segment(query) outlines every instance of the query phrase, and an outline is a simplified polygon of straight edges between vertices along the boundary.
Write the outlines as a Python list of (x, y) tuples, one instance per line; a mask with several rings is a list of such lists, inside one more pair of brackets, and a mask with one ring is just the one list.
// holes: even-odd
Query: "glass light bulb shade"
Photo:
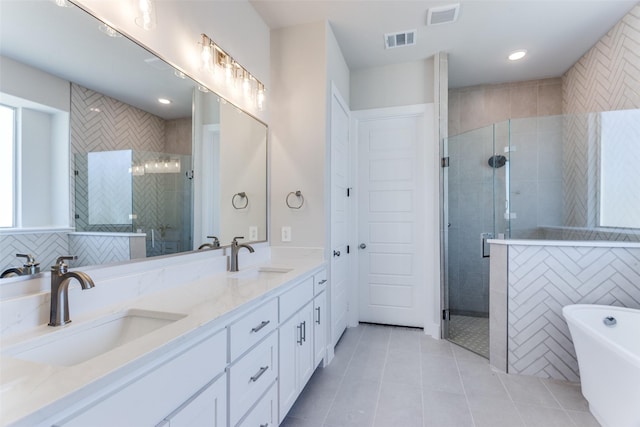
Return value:
[(108, 25), (104, 23), (103, 23), (99, 25), (99, 30), (108, 36), (114, 38), (121, 37), (123, 36), (114, 29)]
[(210, 43), (202, 44), (201, 57), (201, 66), (202, 70), (207, 71), (212, 71), (213, 64), (212, 47)]
[(136, 11), (137, 15), (135, 19), (135, 23), (142, 28), (147, 31), (151, 30), (155, 28), (157, 23), (156, 13), (156, 9), (153, 0), (133, 0), (136, 6)]
[(258, 83), (258, 90), (256, 99), (257, 105), (258, 110), (262, 111), (264, 109), (265, 95), (264, 85), (260, 83)]
[(55, 4), (60, 7), (69, 7), (69, 4), (67, 0), (54, 0)]

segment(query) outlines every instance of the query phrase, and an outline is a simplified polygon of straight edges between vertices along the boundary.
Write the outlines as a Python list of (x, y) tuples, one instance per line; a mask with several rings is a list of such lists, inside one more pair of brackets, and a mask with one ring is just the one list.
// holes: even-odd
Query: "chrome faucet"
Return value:
[(64, 263), (64, 260), (75, 260), (78, 256), (63, 256), (57, 258), (56, 265), (51, 267), (51, 298), (50, 319), (49, 326), (59, 326), (71, 322), (69, 315), (68, 292), (68, 287), (71, 280), (75, 278), (80, 284), (83, 290), (95, 287), (93, 280), (86, 273), (80, 272), (72, 272), (68, 271), (68, 265)]
[(15, 276), (30, 275), (39, 273), (40, 271), (39, 263), (36, 262), (32, 254), (16, 254), (17, 257), (22, 257), (27, 259), (27, 262), (21, 267), (15, 267), (7, 269), (0, 273), (0, 278)]
[(220, 248), (220, 244), (219, 239), (215, 236), (207, 236), (207, 238), (212, 238), (214, 242), (210, 243), (205, 243), (199, 246), (197, 250), (201, 250), (205, 248), (209, 248), (216, 249)]
[(234, 237), (234, 238), (230, 246), (231, 250), (230, 261), (230, 267), (229, 271), (234, 272), (239, 271), (238, 264), (238, 253), (241, 248), (246, 248), (251, 253), (255, 252), (253, 248), (247, 244), (239, 244), (237, 239), (244, 239), (243, 236)]

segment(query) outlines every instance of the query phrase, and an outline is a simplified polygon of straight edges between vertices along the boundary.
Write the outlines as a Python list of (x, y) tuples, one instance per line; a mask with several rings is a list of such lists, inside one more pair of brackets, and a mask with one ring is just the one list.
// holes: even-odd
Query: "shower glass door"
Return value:
[(489, 264), (490, 250), (487, 239), (508, 237), (508, 227), (509, 122), (504, 122), (450, 137), (445, 143), (445, 151), (449, 158), (449, 166), (444, 169), (444, 216), (445, 220), (444, 243), (445, 262), (444, 267), (445, 285), (443, 291), (445, 312), (443, 330), (443, 337), (485, 357), (489, 357)]

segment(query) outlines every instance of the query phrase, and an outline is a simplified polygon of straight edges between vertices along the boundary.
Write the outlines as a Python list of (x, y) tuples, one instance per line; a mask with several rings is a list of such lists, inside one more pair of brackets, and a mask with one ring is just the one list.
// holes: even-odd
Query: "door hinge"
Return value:
[(450, 310), (448, 309), (444, 309), (442, 312), (442, 319), (445, 320), (449, 321), (450, 319)]
[(194, 172), (192, 169), (191, 171), (187, 171), (185, 174), (187, 178), (187, 179), (192, 180), (194, 177)]
[(444, 167), (449, 167), (449, 158), (448, 156), (446, 157), (441, 158), (441, 167), (446, 168)]
[(351, 189), (350, 187), (347, 187), (347, 197), (350, 197)]
[(346, 253), (349, 254), (350, 252), (350, 247), (348, 244), (346, 247)]
[(74, 176), (78, 176), (79, 175), (79, 171), (78, 170), (74, 170)]

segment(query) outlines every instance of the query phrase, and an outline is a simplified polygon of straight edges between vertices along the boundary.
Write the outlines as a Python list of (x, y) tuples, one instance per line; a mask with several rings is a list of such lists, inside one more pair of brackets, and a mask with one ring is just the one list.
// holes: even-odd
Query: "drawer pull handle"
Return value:
[(259, 325), (251, 329), (251, 333), (255, 333), (259, 331), (270, 323), (269, 319), (265, 321), (262, 321)]
[(322, 279), (324, 280), (319, 281), (318, 284), (321, 285), (322, 285), (327, 282), (327, 279)]
[(306, 321), (303, 321), (302, 324), (302, 336), (301, 338), (303, 342), (306, 342)]
[(301, 322), (298, 326), (297, 324), (297, 328), (299, 332), (299, 338), (297, 341), (298, 344), (302, 346), (303, 342), (302, 328), (302, 324)]
[(317, 324), (321, 324), (321, 319), (320, 315), (321, 317), (320, 311), (321, 313), (321, 308), (319, 307), (316, 308), (317, 314), (317, 318), (316, 322)]
[(261, 424), (260, 427), (268, 427), (271, 425), (268, 423), (264, 424)]
[(266, 367), (261, 367), (259, 371), (253, 376), (250, 379), (251, 382), (255, 382), (269, 369), (268, 366), (264, 366)]

